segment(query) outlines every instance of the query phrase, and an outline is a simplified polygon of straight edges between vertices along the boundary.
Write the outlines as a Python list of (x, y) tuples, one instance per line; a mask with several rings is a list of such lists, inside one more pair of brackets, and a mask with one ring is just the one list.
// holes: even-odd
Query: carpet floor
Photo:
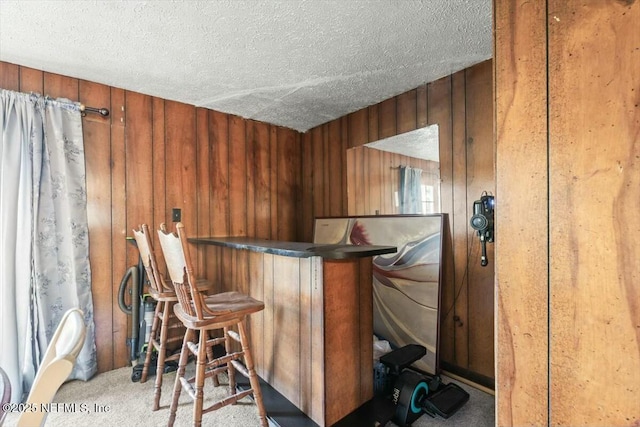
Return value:
[[(95, 425), (110, 427), (145, 427), (166, 426), (169, 415), (169, 408), (175, 377), (175, 372), (163, 375), (162, 394), (159, 411), (151, 411), (155, 377), (151, 377), (144, 384), (130, 381), (132, 368), (126, 367), (100, 374), (88, 381), (71, 381), (63, 385), (58, 392), (45, 423), (45, 427), (73, 427)], [(451, 427), (490, 427), (495, 425), (495, 403), (493, 395), (447, 377), (442, 377), (445, 383), (454, 382), (466, 390), (470, 395), (469, 401), (448, 419), (432, 418), (424, 414), (411, 425), (414, 427), (430, 427), (434, 426)], [(252, 399), (248, 397), (243, 399), (236, 405), (231, 405), (203, 415), (203, 426), (240, 427), (248, 427), (259, 426), (257, 409)], [(175, 427), (192, 426), (192, 401), (184, 391), (180, 398)], [(217, 400), (226, 396), (228, 392), (226, 376), (220, 375), (221, 386), (214, 388), (210, 379), (205, 382), (205, 407)], [(8, 413), (3, 426), (13, 426), (17, 423), (18, 413)], [(392, 421), (383, 427), (398, 427)], [(189, 363), (187, 370), (193, 371), (193, 364)]]
[[(100, 374), (88, 381), (71, 381), (63, 385), (54, 398), (54, 402), (58, 403), (47, 416), (45, 427), (75, 427), (92, 425), (110, 427), (145, 427), (166, 426), (169, 418), (169, 410), (176, 373), (172, 372), (163, 375), (162, 392), (159, 411), (152, 411), (154, 382), (156, 377), (151, 377), (144, 383), (130, 381), (132, 368), (126, 367)], [(237, 403), (203, 415), (203, 426), (259, 426), (257, 407), (251, 398), (247, 397)], [(192, 401), (184, 390), (180, 397), (175, 427), (192, 426)], [(204, 404), (205, 408), (216, 400), (225, 397), (228, 392), (226, 376), (220, 375), (220, 387), (213, 387), (211, 379), (206, 379), (204, 392), (205, 400)], [(8, 413), (3, 426), (15, 425), (18, 414)], [(193, 369), (193, 364), (188, 364), (188, 372)]]

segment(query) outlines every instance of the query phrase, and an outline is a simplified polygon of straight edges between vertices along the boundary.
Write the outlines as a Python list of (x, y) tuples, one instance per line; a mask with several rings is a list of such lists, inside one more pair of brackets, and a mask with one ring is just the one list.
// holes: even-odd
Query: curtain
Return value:
[(37, 95), (0, 90), (0, 127), (3, 133), (0, 148), (0, 292), (0, 365), (9, 375), (12, 387), (12, 401), (19, 402), (29, 391), (40, 362), (63, 314), (70, 308), (77, 307), (84, 311), (88, 335), (70, 378), (87, 380), (96, 373), (97, 368), (90, 271), (84, 150), (81, 115), (78, 105), (65, 100), (55, 100)]
[(418, 168), (414, 168), (407, 166), (400, 166), (400, 189), (399, 193), (400, 205), (400, 214), (419, 214), (423, 213), (422, 205), (421, 180), (422, 170)]

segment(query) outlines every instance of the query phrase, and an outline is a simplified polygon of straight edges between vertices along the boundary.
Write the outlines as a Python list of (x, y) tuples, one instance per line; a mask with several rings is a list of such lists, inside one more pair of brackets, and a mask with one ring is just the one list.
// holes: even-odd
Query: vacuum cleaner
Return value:
[[(126, 343), (130, 350), (130, 360), (133, 367), (131, 378), (133, 382), (140, 381), (147, 351), (149, 351), (149, 341), (152, 324), (155, 313), (156, 303), (149, 295), (144, 293), (145, 285), (147, 281), (143, 262), (140, 256), (137, 264), (128, 268), (121, 280), (118, 295), (118, 303), (121, 310), (126, 314), (131, 316), (131, 333)], [(156, 374), (157, 356), (154, 350), (147, 375), (152, 376)], [(177, 363), (169, 360), (165, 364), (164, 373), (177, 370)], [(126, 237), (127, 241), (136, 246), (136, 240), (131, 237)]]

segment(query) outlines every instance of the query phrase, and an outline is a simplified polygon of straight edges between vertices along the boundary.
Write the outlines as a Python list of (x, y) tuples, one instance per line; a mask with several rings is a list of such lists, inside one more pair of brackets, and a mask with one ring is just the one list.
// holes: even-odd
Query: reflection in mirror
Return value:
[(438, 125), (433, 125), (369, 143), (347, 150), (347, 171), (348, 215), (357, 215), (431, 214), (440, 212), (440, 182)]

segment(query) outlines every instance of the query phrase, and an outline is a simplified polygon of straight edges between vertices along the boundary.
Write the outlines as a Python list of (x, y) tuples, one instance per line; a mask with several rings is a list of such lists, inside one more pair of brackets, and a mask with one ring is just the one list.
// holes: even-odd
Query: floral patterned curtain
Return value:
[(97, 368), (89, 255), (84, 152), (81, 115), (78, 104), (63, 100), (54, 100), (37, 95), (0, 90), (0, 127), (2, 131), (2, 143), (0, 147), (0, 344), (0, 365), (9, 375), (13, 389), (12, 398), (16, 403), (28, 393), (41, 359), (54, 332), (63, 315), (69, 308), (77, 307), (84, 311), (87, 330), (87, 337), (71, 377), (86, 380), (95, 374)]

